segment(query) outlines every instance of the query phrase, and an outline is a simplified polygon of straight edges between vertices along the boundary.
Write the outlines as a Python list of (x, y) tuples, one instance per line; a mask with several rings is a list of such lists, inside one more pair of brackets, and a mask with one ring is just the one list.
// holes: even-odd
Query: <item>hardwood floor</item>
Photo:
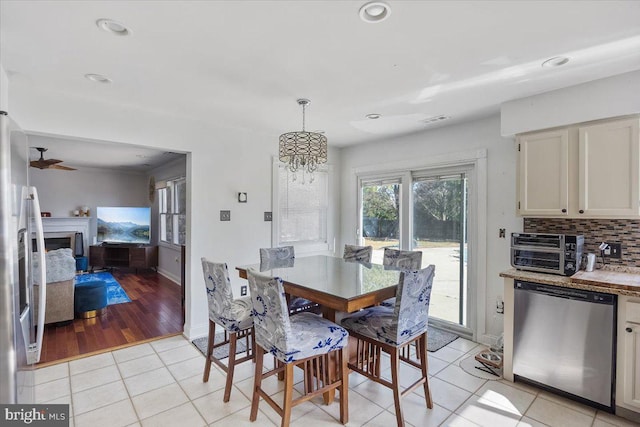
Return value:
[(121, 270), (113, 269), (112, 274), (129, 296), (132, 302), (109, 305), (105, 314), (91, 319), (75, 319), (65, 325), (50, 324), (45, 326), (40, 366), (53, 362), (124, 346), (159, 337), (179, 333), (183, 330), (181, 307), (181, 290), (180, 286), (161, 275), (151, 271), (134, 274), (125, 269)]

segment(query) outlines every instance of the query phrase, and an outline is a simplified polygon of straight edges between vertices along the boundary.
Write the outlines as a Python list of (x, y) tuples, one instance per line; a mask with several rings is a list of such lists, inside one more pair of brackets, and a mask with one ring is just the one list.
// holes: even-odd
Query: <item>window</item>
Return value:
[(168, 244), (181, 245), (185, 244), (186, 236), (186, 178), (179, 178), (166, 181), (165, 186), (158, 189), (159, 213), (160, 219), (159, 223), (160, 229), (160, 241)]
[(273, 225), (274, 233), (273, 246), (294, 245), (297, 252), (316, 252), (328, 250), (328, 198), (329, 176), (328, 170), (318, 170), (313, 175), (313, 180), (301, 173), (293, 174), (283, 165), (276, 163), (274, 167), (276, 187), (274, 193), (274, 208)]

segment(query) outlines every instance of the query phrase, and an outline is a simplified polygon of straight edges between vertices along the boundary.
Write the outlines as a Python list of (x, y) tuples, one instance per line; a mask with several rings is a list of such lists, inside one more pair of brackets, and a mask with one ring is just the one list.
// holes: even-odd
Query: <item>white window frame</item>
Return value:
[[(280, 174), (286, 172), (284, 164), (280, 162), (278, 158), (274, 156), (272, 166), (272, 243), (272, 247), (277, 247), (285, 245), (292, 245), (295, 249), (296, 256), (303, 255), (333, 255), (334, 239), (334, 227), (332, 217), (333, 208), (330, 196), (334, 183), (333, 180), (333, 169), (332, 165), (323, 165), (318, 172), (327, 174), (327, 189), (326, 194), (322, 195), (326, 198), (326, 241), (319, 243), (295, 242), (288, 242), (284, 243), (280, 241), (280, 232), (279, 219), (282, 214), (280, 210), (280, 205), (281, 189), (279, 188)], [(298, 172), (298, 180), (302, 180), (302, 172)], [(306, 175), (304, 179), (308, 180), (310, 176)]]
[[(178, 177), (163, 181), (157, 185), (158, 213), (158, 241), (160, 245), (173, 248), (178, 248), (186, 243), (186, 190), (186, 177)], [(184, 184), (185, 200), (185, 204), (181, 213), (178, 199), (175, 195), (175, 189), (179, 184)], [(176, 241), (176, 236), (179, 236), (178, 227), (180, 220), (182, 216), (185, 222), (184, 231), (184, 242)], [(163, 239), (163, 234), (166, 235), (166, 230), (163, 230), (163, 224), (169, 221), (172, 223), (171, 232), (171, 241)], [(166, 196), (168, 188), (171, 188), (169, 204), (167, 212), (163, 212), (163, 200)], [(167, 219), (163, 223), (163, 215)], [(166, 194), (164, 197), (162, 193)]]

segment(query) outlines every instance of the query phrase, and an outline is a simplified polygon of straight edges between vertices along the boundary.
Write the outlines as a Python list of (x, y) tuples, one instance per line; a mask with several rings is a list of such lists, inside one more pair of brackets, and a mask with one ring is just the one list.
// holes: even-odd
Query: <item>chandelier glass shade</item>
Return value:
[(297, 103), (303, 107), (303, 122), (302, 131), (295, 131), (282, 134), (279, 138), (279, 160), (287, 164), (287, 168), (293, 173), (300, 170), (304, 173), (312, 174), (317, 169), (319, 165), (327, 162), (327, 138), (322, 134), (315, 132), (309, 132), (305, 130), (305, 108), (311, 102), (307, 99), (297, 99)]

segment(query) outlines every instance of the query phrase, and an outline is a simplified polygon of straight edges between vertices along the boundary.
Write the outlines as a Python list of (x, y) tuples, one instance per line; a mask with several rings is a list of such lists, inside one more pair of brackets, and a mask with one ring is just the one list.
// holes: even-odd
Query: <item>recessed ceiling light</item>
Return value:
[(554, 57), (547, 60), (542, 63), (542, 67), (549, 68), (558, 67), (563, 65), (569, 62), (569, 57), (559, 56), (558, 57)]
[(103, 75), (97, 74), (85, 74), (84, 77), (94, 82), (106, 84), (112, 82), (112, 80), (107, 77)]
[(382, 21), (386, 19), (391, 13), (390, 6), (383, 2), (373, 1), (365, 4), (360, 8), (359, 12), (360, 18), (364, 21), (368, 23), (377, 23)]
[(371, 119), (373, 120), (378, 119), (381, 117), (381, 114), (375, 113), (370, 113), (365, 116), (366, 118)]
[(114, 35), (125, 36), (130, 34), (130, 30), (124, 25), (116, 21), (109, 19), (100, 19), (95, 22), (97, 26), (104, 31), (114, 34)]

